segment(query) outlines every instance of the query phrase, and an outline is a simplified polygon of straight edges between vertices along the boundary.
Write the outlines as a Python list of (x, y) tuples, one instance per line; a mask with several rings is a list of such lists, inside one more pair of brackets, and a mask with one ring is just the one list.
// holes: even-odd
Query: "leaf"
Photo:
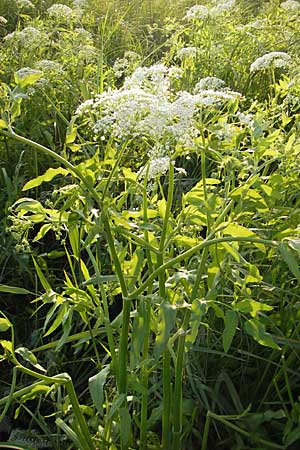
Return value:
[(258, 311), (269, 311), (273, 310), (273, 307), (267, 304), (263, 303), (250, 299), (244, 299), (234, 305), (234, 309), (246, 314), (250, 314), (253, 317), (257, 316)]
[(41, 78), (43, 74), (42, 71), (32, 69), (27, 72), (24, 71), (23, 72), (21, 68), (20, 70), (14, 73), (15, 82), (22, 88), (27, 86), (32, 85)]
[(33, 179), (26, 183), (22, 189), (22, 191), (25, 191), (36, 187), (40, 185), (44, 182), (48, 182), (52, 180), (55, 176), (59, 175), (63, 175), (66, 176), (70, 172), (62, 167), (54, 169), (55, 168), (49, 168), (44, 174), (37, 177)]
[(223, 346), (225, 353), (227, 353), (230, 347), (238, 325), (239, 319), (238, 314), (233, 310), (227, 310), (225, 314), (224, 321), (225, 327), (222, 336)]
[(247, 333), (251, 336), (252, 336), (255, 341), (264, 346), (273, 348), (279, 350), (281, 349), (273, 339), (272, 335), (270, 333), (266, 332), (264, 324), (263, 324), (257, 319), (248, 319), (244, 324), (244, 328)]
[(4, 332), (8, 330), (12, 325), (8, 319), (4, 318), (0, 318), (0, 332)]
[(43, 238), (46, 234), (46, 233), (52, 229), (52, 225), (50, 224), (44, 224), (42, 226), (37, 234), (33, 240), (33, 242), (35, 242)]
[(103, 369), (97, 374), (89, 379), (89, 388), (93, 402), (98, 411), (101, 415), (103, 414), (103, 410), (104, 394), (103, 389), (108, 375), (110, 371), (110, 366), (107, 366)]
[(28, 348), (24, 347), (19, 347), (19, 348), (15, 350), (15, 353), (19, 354), (22, 358), (34, 367), (39, 370), (45, 373), (46, 371), (38, 362), (36, 357), (35, 356)]
[(23, 288), (12, 286), (0, 284), (0, 292), (2, 292), (14, 294), (20, 294), (22, 295), (27, 294), (31, 294), (31, 292), (24, 288)]
[(119, 394), (113, 402), (109, 411), (106, 415), (106, 419), (107, 423), (110, 419), (112, 419), (115, 414), (119, 408), (124, 402), (126, 397), (125, 394)]
[(176, 307), (167, 301), (163, 301), (160, 306), (159, 320), (158, 327), (158, 332), (156, 338), (156, 343), (154, 351), (156, 357), (159, 357), (164, 350), (167, 344), (172, 330), (174, 326), (176, 315)]
[(0, 340), (0, 344), (5, 351), (6, 349), (9, 353), (13, 353), (13, 351), (12, 342), (10, 341), (4, 340)]
[(4, 129), (8, 127), (7, 126), (6, 122), (2, 119), (0, 119), (0, 129)]
[(291, 271), (299, 283), (300, 283), (300, 271), (298, 265), (298, 263), (292, 251), (285, 242), (281, 242), (278, 246), (278, 249), (288, 266)]
[[(257, 235), (251, 230), (247, 228), (236, 223), (231, 223), (227, 225), (227, 227), (223, 230), (224, 234), (228, 234), (233, 237), (242, 237), (259, 238), (259, 236)], [(263, 244), (257, 243), (253, 243), (253, 245), (254, 245), (262, 251), (265, 252), (265, 247)]]

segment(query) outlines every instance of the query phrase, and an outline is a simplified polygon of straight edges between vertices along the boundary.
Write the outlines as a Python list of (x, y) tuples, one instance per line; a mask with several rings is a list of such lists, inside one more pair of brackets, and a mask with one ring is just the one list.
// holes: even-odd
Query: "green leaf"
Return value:
[(248, 319), (244, 324), (244, 328), (247, 333), (251, 336), (252, 336), (255, 341), (264, 346), (270, 347), (274, 349), (280, 350), (280, 348), (277, 344), (273, 339), (272, 335), (270, 333), (266, 332), (264, 324), (263, 324), (257, 319)]
[(253, 317), (257, 316), (258, 312), (261, 311), (269, 311), (273, 310), (273, 307), (267, 304), (263, 303), (250, 299), (244, 299), (234, 305), (234, 309), (246, 314), (250, 314)]
[(231, 345), (232, 341), (237, 329), (239, 318), (237, 313), (233, 310), (227, 310), (224, 317), (224, 321), (225, 327), (222, 336), (223, 346), (225, 353), (227, 353)]
[(50, 224), (44, 224), (42, 226), (37, 234), (33, 240), (33, 242), (35, 242), (43, 238), (46, 234), (46, 233), (52, 229), (52, 225)]
[(108, 421), (113, 418), (113, 417), (117, 411), (121, 406), (124, 402), (126, 397), (125, 394), (119, 394), (121, 395), (117, 395), (116, 399), (113, 402), (106, 416), (106, 421)]
[(29, 69), (25, 71), (24, 69), (20, 69), (20, 70), (14, 73), (15, 82), (22, 88), (27, 86), (32, 85), (41, 78), (43, 74), (41, 71), (33, 69)]
[(0, 284), (0, 292), (2, 292), (14, 294), (19, 294), (23, 295), (26, 294), (30, 294), (31, 292), (24, 288), (23, 288), (12, 286)]
[[(259, 236), (255, 234), (252, 230), (250, 230), (247, 228), (236, 223), (229, 223), (226, 228), (223, 230), (224, 234), (228, 234), (233, 237), (242, 237), (259, 238)], [(257, 243), (253, 243), (253, 245), (254, 245), (262, 251), (265, 252), (265, 247), (263, 244)]]
[(12, 325), (8, 319), (4, 318), (0, 318), (0, 332), (4, 332), (8, 330)]
[(156, 357), (159, 357), (164, 350), (167, 345), (171, 332), (174, 326), (176, 315), (176, 307), (167, 301), (163, 301), (160, 306), (159, 320), (158, 325), (158, 332), (156, 338), (156, 343), (154, 352)]
[(104, 394), (103, 389), (108, 375), (110, 371), (110, 366), (107, 366), (103, 369), (97, 374), (89, 379), (89, 388), (93, 402), (98, 411), (101, 415), (103, 414), (103, 410)]
[(4, 350), (8, 351), (9, 353), (13, 353), (13, 351), (12, 342), (10, 341), (4, 340), (0, 340), (0, 344)]
[(2, 119), (0, 119), (0, 129), (4, 129), (8, 127), (7, 126), (6, 122)]
[(19, 354), (22, 358), (34, 367), (39, 370), (45, 373), (46, 371), (38, 362), (36, 357), (35, 356), (28, 348), (24, 347), (19, 347), (19, 348), (15, 350), (15, 353)]
[(287, 243), (283, 242), (282, 242), (278, 245), (278, 249), (288, 266), (291, 271), (299, 283), (300, 283), (300, 272), (297, 260), (294, 255), (293, 251), (289, 248)]
[(69, 172), (69, 171), (65, 169), (60, 167), (60, 168), (53, 169), (55, 168), (49, 168), (44, 174), (33, 179), (26, 183), (22, 189), (22, 191), (25, 191), (36, 187), (40, 185), (44, 182), (48, 182), (52, 180), (55, 176), (59, 175), (63, 175), (65, 176), (70, 173)]

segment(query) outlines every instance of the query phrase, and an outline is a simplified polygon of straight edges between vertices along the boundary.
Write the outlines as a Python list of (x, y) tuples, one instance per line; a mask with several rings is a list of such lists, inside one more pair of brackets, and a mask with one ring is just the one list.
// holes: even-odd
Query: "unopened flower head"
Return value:
[(209, 10), (206, 6), (202, 5), (194, 5), (188, 10), (187, 11), (185, 17), (184, 15), (184, 19), (191, 21), (196, 20), (206, 20), (209, 16)]
[(295, 12), (300, 10), (300, 4), (298, 1), (294, 0), (288, 0), (280, 4), (280, 7), (288, 12)]
[(226, 83), (222, 80), (216, 77), (212, 76), (209, 76), (202, 79), (196, 84), (194, 89), (194, 93), (198, 93), (203, 90), (209, 90), (207, 89), (218, 90), (222, 90), (226, 87)]
[(46, 10), (50, 18), (56, 21), (68, 21), (72, 19), (74, 14), (74, 12), (71, 8), (66, 5), (62, 4), (54, 4)]
[(255, 72), (271, 68), (283, 68), (289, 66), (291, 62), (291, 58), (287, 53), (283, 52), (272, 52), (264, 55), (253, 62), (250, 67), (250, 72)]
[(196, 58), (196, 57), (198, 53), (198, 49), (195, 47), (183, 47), (177, 51), (177, 55), (180, 60), (191, 59)]
[(57, 74), (63, 72), (62, 65), (59, 63), (55, 61), (45, 59), (43, 60), (37, 61), (35, 64), (35, 68), (44, 72), (45, 73)]

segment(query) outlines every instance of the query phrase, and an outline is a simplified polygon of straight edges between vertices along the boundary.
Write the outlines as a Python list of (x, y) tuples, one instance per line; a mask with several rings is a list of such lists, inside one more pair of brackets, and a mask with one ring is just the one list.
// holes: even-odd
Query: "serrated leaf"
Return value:
[(0, 318), (0, 332), (4, 332), (8, 330), (12, 325), (8, 319), (4, 318)]
[(22, 191), (25, 191), (36, 187), (40, 185), (44, 182), (48, 182), (52, 180), (55, 176), (59, 175), (63, 175), (65, 176), (70, 173), (69, 172), (68, 170), (60, 167), (60, 168), (53, 169), (55, 168), (49, 168), (44, 174), (37, 177), (33, 179), (26, 183), (22, 189)]
[(266, 332), (264, 324), (263, 324), (257, 319), (248, 319), (244, 324), (244, 328), (247, 333), (251, 336), (252, 336), (255, 341), (264, 346), (273, 348), (279, 350), (280, 350), (280, 348), (274, 340), (271, 334), (267, 332)]
[(19, 294), (23, 295), (26, 294), (30, 294), (31, 292), (24, 288), (23, 288), (12, 286), (1, 284), (0, 285), (0, 292), (15, 294)]
[(239, 318), (237, 313), (233, 310), (227, 310), (224, 317), (224, 322), (225, 326), (224, 330), (222, 334), (222, 339), (224, 352), (227, 353), (230, 347), (235, 334), (237, 329)]
[(97, 374), (89, 379), (89, 388), (92, 399), (95, 406), (98, 411), (102, 416), (103, 413), (104, 391), (104, 385), (106, 381), (108, 375), (110, 371), (110, 366), (107, 366), (103, 369)]

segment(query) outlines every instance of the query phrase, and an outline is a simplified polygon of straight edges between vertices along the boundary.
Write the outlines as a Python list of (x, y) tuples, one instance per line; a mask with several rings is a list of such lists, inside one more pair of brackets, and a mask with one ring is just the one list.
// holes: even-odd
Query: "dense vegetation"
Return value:
[(300, 438), (299, 356), (300, 156), (299, 114), (300, 102), (300, 5), (299, 1), (209, 0), (196, 4), (187, 0), (66, 0), (59, 4), (51, 0), (0, 0), (0, 250), (0, 434), (0, 448), (36, 449), (125, 450), (298, 449)]

